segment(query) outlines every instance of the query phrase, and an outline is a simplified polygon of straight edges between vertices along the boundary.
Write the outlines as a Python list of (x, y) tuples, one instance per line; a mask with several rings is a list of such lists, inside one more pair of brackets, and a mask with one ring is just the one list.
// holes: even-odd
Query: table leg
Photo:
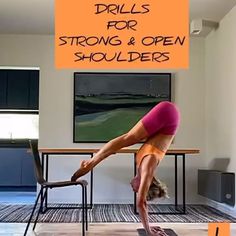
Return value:
[(175, 209), (177, 209), (178, 205), (178, 156), (179, 155), (175, 154)]
[[(93, 168), (90, 173), (90, 207), (88, 208), (92, 209), (93, 205)], [(93, 154), (91, 154), (91, 158), (93, 158)]]
[(186, 189), (185, 176), (186, 172), (185, 174), (185, 154), (183, 154), (182, 158), (183, 156), (183, 213), (186, 214)]
[[(43, 197), (44, 191), (43, 190), (41, 191), (40, 200), (40, 211), (42, 214), (43, 210)], [(45, 157), (44, 153), (42, 153), (41, 158), (42, 170), (42, 174), (44, 178), (44, 155)], [(42, 186), (41, 188), (42, 189)]]
[[(49, 162), (48, 153), (46, 156), (46, 181), (48, 181), (48, 168)], [(45, 212), (47, 210), (48, 200), (48, 188), (46, 188), (45, 192), (46, 190), (45, 201)]]
[[(137, 214), (138, 214), (137, 209), (137, 194), (138, 193), (134, 192), (134, 213)], [(134, 153), (134, 177), (135, 177), (137, 173), (136, 162), (136, 153)]]

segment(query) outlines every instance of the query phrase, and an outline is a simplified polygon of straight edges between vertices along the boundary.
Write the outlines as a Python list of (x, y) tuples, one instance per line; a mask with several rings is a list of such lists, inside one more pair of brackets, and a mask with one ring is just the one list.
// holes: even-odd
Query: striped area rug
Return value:
[[(219, 211), (211, 207), (202, 205), (187, 205), (187, 215), (173, 215), (169, 214), (161, 215), (149, 215), (150, 222), (169, 222), (192, 223), (222, 222), (236, 222), (236, 218), (234, 218)], [(133, 205), (125, 204), (98, 204), (94, 205), (93, 209), (88, 210), (88, 217), (90, 222), (131, 222), (135, 223), (140, 222), (139, 216), (133, 213)], [(16, 205), (0, 204), (0, 222), (11, 223), (22, 223), (27, 222), (33, 206), (31, 205)], [(80, 222), (81, 220), (81, 210), (77, 209), (50, 209), (45, 213), (40, 215), (38, 222), (61, 222), (65, 223)], [(162, 205), (160, 206), (152, 205), (148, 207), (150, 211), (160, 211), (158, 212), (174, 211), (174, 207), (169, 205)], [(65, 205), (62, 204), (58, 205), (49, 205), (55, 207), (76, 206), (74, 205)]]

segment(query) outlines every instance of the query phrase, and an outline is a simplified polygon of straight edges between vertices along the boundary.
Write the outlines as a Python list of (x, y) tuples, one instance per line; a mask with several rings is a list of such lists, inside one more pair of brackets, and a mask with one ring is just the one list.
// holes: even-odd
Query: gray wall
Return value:
[[(206, 103), (207, 151), (207, 164), (209, 168), (216, 168), (223, 171), (236, 172), (236, 158), (235, 160), (236, 152), (236, 139), (235, 135), (236, 131), (236, 95), (235, 91), (236, 85), (236, 68), (235, 64), (236, 60), (236, 29), (235, 25), (236, 19), (236, 7), (234, 7), (222, 20), (218, 29), (210, 34), (206, 39), (206, 86), (206, 92), (207, 96)], [(214, 206), (231, 214), (236, 215), (236, 207), (232, 208), (222, 204), (218, 204), (214, 202), (208, 202)]]

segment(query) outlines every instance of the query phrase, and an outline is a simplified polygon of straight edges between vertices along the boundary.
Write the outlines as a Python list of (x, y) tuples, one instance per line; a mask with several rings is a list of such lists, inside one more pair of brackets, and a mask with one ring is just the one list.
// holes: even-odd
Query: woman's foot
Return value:
[(80, 177), (86, 174), (90, 171), (92, 170), (93, 166), (91, 165), (90, 160), (83, 160), (81, 163), (80, 168), (72, 175), (71, 180), (71, 181), (75, 181)]

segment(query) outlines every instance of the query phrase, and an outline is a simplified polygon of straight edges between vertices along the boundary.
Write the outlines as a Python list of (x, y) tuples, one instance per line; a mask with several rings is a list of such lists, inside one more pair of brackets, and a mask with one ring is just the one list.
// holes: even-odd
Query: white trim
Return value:
[(9, 66), (0, 66), (0, 70), (6, 69), (5, 70), (7, 69), (8, 70), (40, 70), (40, 67), (23, 67)]

